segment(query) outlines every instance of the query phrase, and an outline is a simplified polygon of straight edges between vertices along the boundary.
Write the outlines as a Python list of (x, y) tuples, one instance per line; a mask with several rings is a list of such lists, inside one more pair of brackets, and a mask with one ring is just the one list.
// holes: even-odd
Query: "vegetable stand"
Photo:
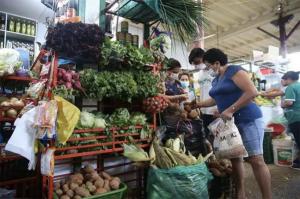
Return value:
[[(123, 144), (129, 142), (128, 137), (132, 138), (131, 142), (138, 144), (143, 148), (149, 147), (149, 137), (141, 138), (141, 133), (145, 127), (144, 125), (117, 126), (113, 125), (106, 128), (95, 128), (75, 129), (71, 137), (67, 140), (66, 145), (56, 145), (56, 149), (54, 155), (54, 165), (67, 164), (72, 164), (75, 171), (75, 167), (82, 164), (88, 158), (97, 162), (97, 166), (96, 170), (101, 171), (109, 168), (104, 165), (104, 162), (114, 154), (121, 153), (123, 150)], [(81, 109), (86, 108), (92, 108), (98, 110), (107, 110), (109, 113), (119, 107), (128, 107), (134, 110), (140, 111), (142, 103), (133, 101), (132, 103), (128, 102), (123, 102), (113, 99), (98, 101), (93, 105), (83, 105), (83, 100), (81, 97), (77, 97), (75, 101), (77, 106)], [(67, 175), (56, 175), (54, 172), (54, 176), (43, 176), (43, 188), (44, 198), (53, 198), (54, 190), (54, 182)], [(143, 177), (141, 169), (136, 169), (134, 170), (117, 174), (119, 176), (125, 176), (129, 173), (136, 173), (136, 186), (139, 187), (139, 195), (142, 195)], [(152, 114), (152, 124), (147, 125), (147, 128), (153, 132), (156, 128), (156, 114)], [(132, 162), (126, 162), (126, 163), (114, 165), (114, 167), (119, 168), (126, 167), (126, 165), (132, 165)], [(51, 141), (49, 147), (55, 146), (55, 142)], [(52, 85), (56, 85), (55, 80)], [(58, 66), (53, 67), (58, 69)], [(134, 179), (129, 180), (133, 181)]]

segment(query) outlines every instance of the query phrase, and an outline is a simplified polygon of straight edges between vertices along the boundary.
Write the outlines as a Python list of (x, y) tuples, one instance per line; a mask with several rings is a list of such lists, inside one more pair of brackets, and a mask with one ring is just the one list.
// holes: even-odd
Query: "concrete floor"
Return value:
[[(280, 167), (273, 165), (268, 165), (272, 176), (272, 187), (273, 199), (300, 199), (300, 172), (299, 170), (295, 170), (287, 167)], [(245, 181), (246, 185), (247, 197), (249, 199), (259, 199), (261, 198), (260, 191), (257, 185), (251, 168), (249, 164), (245, 164), (246, 170), (246, 177)]]

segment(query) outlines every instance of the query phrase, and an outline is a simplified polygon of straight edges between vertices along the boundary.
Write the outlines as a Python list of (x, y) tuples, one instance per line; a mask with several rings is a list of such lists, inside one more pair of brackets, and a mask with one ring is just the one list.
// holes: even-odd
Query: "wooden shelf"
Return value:
[(31, 35), (24, 34), (10, 31), (6, 31), (6, 35), (7, 39), (16, 39), (26, 41), (34, 42), (35, 38), (35, 36)]
[(9, 75), (10, 76), (6, 76), (2, 78), (6, 80), (10, 80), (25, 81), (31, 81), (36, 80), (30, 77), (23, 77), (19, 76)]

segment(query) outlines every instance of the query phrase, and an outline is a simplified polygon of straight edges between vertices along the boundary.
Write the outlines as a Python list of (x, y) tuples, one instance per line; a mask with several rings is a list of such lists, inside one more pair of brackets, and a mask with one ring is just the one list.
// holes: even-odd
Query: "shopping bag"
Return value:
[(75, 127), (76, 126), (80, 116), (80, 110), (75, 106), (71, 103), (64, 99), (58, 96), (53, 97), (57, 102), (58, 106), (57, 125), (57, 134), (58, 142), (62, 144), (65, 144), (66, 142), (72, 134)]
[(195, 165), (187, 166), (178, 166), (173, 168), (167, 169), (160, 169), (151, 167), (148, 172), (147, 187), (147, 199), (181, 199), (185, 198), (194, 199), (204, 199), (208, 198), (208, 189), (207, 185), (209, 181), (213, 178), (211, 174), (208, 170), (205, 163)]
[(230, 159), (244, 157), (248, 156), (247, 152), (243, 144), (243, 142), (240, 134), (238, 129), (235, 124), (233, 118), (230, 120), (224, 121), (223, 119), (219, 118), (218, 119), (212, 122), (208, 127), (215, 136), (213, 147), (214, 147), (215, 154), (218, 159)]

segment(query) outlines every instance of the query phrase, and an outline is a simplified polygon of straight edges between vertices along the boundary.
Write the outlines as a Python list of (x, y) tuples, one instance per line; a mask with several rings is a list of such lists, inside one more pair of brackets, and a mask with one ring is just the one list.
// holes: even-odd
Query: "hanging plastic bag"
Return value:
[(78, 122), (80, 115), (80, 110), (75, 106), (71, 103), (64, 99), (58, 96), (53, 97), (56, 101), (58, 106), (57, 125), (57, 134), (58, 142), (62, 144), (65, 144), (66, 142), (72, 134)]
[(36, 163), (36, 159), (34, 150), (35, 142), (35, 136), (36, 130), (33, 126), (35, 121), (35, 116), (37, 113), (37, 108), (33, 108), (27, 112), (20, 118), (17, 119), (14, 123), (16, 127), (11, 137), (5, 147), (5, 150), (8, 151), (18, 154), (24, 157), (29, 160), (28, 169), (30, 170), (35, 168)]
[(31, 98), (35, 99), (39, 98), (42, 94), (42, 93), (45, 89), (46, 84), (47, 80), (41, 80), (41, 81), (34, 83), (30, 84), (30, 86), (26, 92), (27, 95)]
[(52, 101), (42, 103), (42, 104), (37, 107), (38, 110), (35, 121), (35, 127), (37, 127), (37, 138), (40, 139), (51, 139), (55, 138), (56, 134), (55, 130), (57, 114), (58, 109), (57, 102), (54, 100), (50, 100)]
[(205, 163), (195, 165), (187, 166), (180, 166), (168, 169), (158, 169), (151, 167), (148, 173), (147, 190), (147, 199), (181, 199), (185, 198), (198, 199), (203, 199), (208, 198), (208, 190), (207, 183), (213, 178), (211, 174), (208, 170)]
[(214, 142), (214, 146), (215, 154), (218, 159), (230, 159), (244, 157), (248, 156), (248, 154), (243, 144), (243, 142), (240, 134), (238, 130), (238, 129), (234, 123), (234, 119), (229, 120), (225, 121), (220, 118), (218, 118), (218, 119), (211, 123), (208, 128), (214, 133), (215, 137)]
[(54, 174), (54, 156), (55, 148), (48, 148), (46, 152), (41, 154), (41, 174), (47, 176), (53, 176)]

